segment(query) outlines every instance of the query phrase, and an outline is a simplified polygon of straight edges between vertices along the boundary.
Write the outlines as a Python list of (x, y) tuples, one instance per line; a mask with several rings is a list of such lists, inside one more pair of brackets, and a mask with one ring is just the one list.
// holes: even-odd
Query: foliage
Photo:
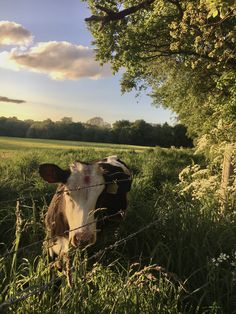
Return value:
[(98, 127), (111, 128), (111, 125), (107, 122), (102, 119), (104, 118), (99, 117), (95, 117), (93, 118), (92, 118), (87, 121), (86, 120), (86, 124), (93, 125)]
[[(235, 142), (236, 103), (235, 98), (236, 74), (235, 51), (235, 30), (236, 12), (235, 1), (231, 0), (194, 0), (188, 1), (172, 0), (116, 1), (112, 0), (102, 1), (93, 1), (87, 0), (93, 15), (87, 19), (89, 27), (94, 37), (94, 44), (96, 48), (97, 58), (103, 63), (110, 62), (114, 70), (125, 69), (121, 84), (123, 92), (134, 88), (138, 89), (147, 86), (152, 88), (151, 94), (156, 105), (162, 105), (175, 111), (178, 115), (181, 122), (187, 126), (190, 134), (199, 137), (207, 134), (213, 138), (215, 143), (219, 143), (223, 140)], [(225, 127), (218, 132), (218, 121)]]
[[(196, 154), (200, 154), (204, 153), (207, 158), (208, 165), (203, 167), (198, 164), (193, 164), (186, 167), (179, 175), (180, 182), (179, 186), (183, 195), (189, 195), (193, 200), (196, 199), (200, 202), (203, 203), (210, 199), (212, 202), (216, 202), (220, 205), (219, 210), (226, 210), (230, 212), (234, 210), (236, 195), (236, 174), (235, 170), (236, 162), (236, 149), (235, 144), (228, 145), (226, 141), (219, 144), (211, 143), (207, 137), (202, 137), (198, 144), (198, 149), (196, 150)], [(226, 157), (230, 161), (232, 172), (227, 179), (229, 184), (224, 185), (225, 180), (224, 161)]]
[[(89, 123), (83, 124), (79, 122), (73, 122), (71, 118), (65, 117), (58, 121), (54, 122), (49, 119), (40, 122), (34, 121), (23, 121), (13, 118), (0, 117), (0, 136), (11, 136), (32, 138), (55, 139), (109, 143), (128, 144), (148, 146), (159, 146), (166, 147), (175, 146), (192, 147), (192, 141), (186, 134), (186, 128), (182, 125), (170, 126), (166, 123), (162, 125), (157, 124), (153, 125), (147, 123), (143, 120), (137, 120), (134, 122), (123, 120), (115, 122), (112, 129), (107, 127), (107, 125), (98, 118), (90, 119)], [(100, 122), (102, 126), (98, 126)]]

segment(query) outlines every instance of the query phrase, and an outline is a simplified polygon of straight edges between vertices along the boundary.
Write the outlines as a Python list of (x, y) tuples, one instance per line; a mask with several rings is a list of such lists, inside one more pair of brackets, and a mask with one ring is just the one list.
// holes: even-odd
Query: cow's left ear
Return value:
[(46, 181), (50, 183), (66, 183), (67, 180), (70, 175), (70, 171), (61, 169), (61, 168), (54, 164), (50, 164), (46, 163), (45, 164), (41, 164), (39, 167), (39, 173), (42, 178)]

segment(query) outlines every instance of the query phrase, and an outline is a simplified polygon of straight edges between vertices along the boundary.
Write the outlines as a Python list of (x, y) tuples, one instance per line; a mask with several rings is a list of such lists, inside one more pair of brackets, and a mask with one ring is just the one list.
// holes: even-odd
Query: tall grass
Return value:
[[(178, 186), (178, 175), (181, 170), (196, 159), (191, 150), (159, 149), (150, 149), (140, 153), (129, 151), (118, 151), (118, 156), (132, 168), (134, 178), (126, 218), (114, 235), (114, 229), (107, 230), (96, 245), (83, 253), (77, 251), (71, 253), (73, 287), (69, 288), (65, 277), (53, 268), (46, 251), (41, 243), (12, 254), (0, 259), (0, 276), (1, 302), (19, 297), (21, 301), (2, 307), (1, 311), (19, 313), (137, 313), (236, 313), (236, 257), (235, 253), (236, 233), (235, 214), (220, 215), (217, 204), (210, 200), (204, 204), (181, 196)], [(87, 148), (83, 150), (35, 150), (31, 152), (20, 152), (0, 161), (0, 216), (1, 254), (15, 250), (45, 238), (43, 220), (50, 198), (49, 194), (55, 189), (43, 182), (38, 175), (38, 165), (43, 162), (53, 162), (64, 168), (74, 160), (91, 160), (103, 157), (109, 154), (117, 154), (117, 148), (110, 148), (99, 151)], [(155, 225), (117, 247), (107, 251), (93, 259), (89, 258), (97, 251), (137, 231), (156, 219)], [(18, 203), (14, 200), (19, 196), (23, 196)], [(12, 199), (12, 202), (1, 202)]]

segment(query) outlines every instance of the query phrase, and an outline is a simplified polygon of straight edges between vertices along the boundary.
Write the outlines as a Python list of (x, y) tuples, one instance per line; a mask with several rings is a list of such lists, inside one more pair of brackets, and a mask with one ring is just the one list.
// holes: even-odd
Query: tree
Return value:
[(0, 135), (3, 136), (4, 136), (25, 137), (27, 130), (30, 124), (29, 123), (29, 122), (19, 120), (15, 117), (5, 118), (7, 117), (0, 117)]
[(110, 128), (111, 126), (111, 125), (103, 120), (103, 118), (99, 117), (96, 117), (89, 119), (86, 123), (90, 125), (91, 125), (103, 128)]
[(51, 119), (47, 119), (45, 120), (40, 122), (36, 122), (32, 123), (27, 131), (26, 137), (36, 138), (41, 138), (50, 139), (54, 138), (55, 132), (55, 127), (54, 123)]
[(136, 120), (132, 125), (132, 142), (137, 145), (152, 145), (152, 133), (153, 127), (149, 124), (145, 122), (145, 121), (141, 119), (142, 120)]
[(199, 138), (207, 135), (212, 142), (235, 141), (236, 105), (235, 97), (236, 93), (236, 51), (235, 47), (236, 37), (235, 25), (236, 19), (236, 8), (233, 0), (146, 0), (142, 1), (120, 0), (93, 1), (88, 0), (93, 15), (86, 20), (93, 35), (97, 56), (101, 63), (110, 62), (114, 71), (125, 69), (121, 85), (122, 91), (128, 91), (134, 88), (138, 90), (151, 85), (154, 103), (174, 110), (179, 115), (179, 120), (187, 126), (190, 134)]
[(85, 141), (109, 143), (131, 144), (151, 146), (157, 146), (169, 147), (173, 145), (178, 146), (191, 146), (191, 141), (186, 136), (186, 130), (183, 126), (179, 125), (172, 127), (166, 123), (162, 125), (152, 125), (147, 123), (143, 120), (136, 120), (134, 123), (127, 120), (118, 121), (113, 124), (113, 128), (107, 128), (86, 124), (79, 122), (64, 123), (60, 121), (53, 122), (50, 118), (43, 121), (37, 121), (29, 120), (23, 121), (19, 120), (15, 117), (10, 118), (0, 117), (0, 136), (11, 136), (22, 137), (41, 138), (66, 140)]
[(126, 120), (118, 120), (120, 121), (116, 121), (113, 125), (113, 130), (112, 128), (113, 134), (113, 138), (115, 143), (124, 144), (132, 144), (131, 135), (131, 128), (132, 124), (130, 121)]
[(175, 146), (178, 147), (182, 146), (185, 147), (191, 147), (192, 145), (192, 140), (186, 136), (186, 127), (180, 124), (178, 124), (173, 127), (173, 134)]
[(64, 117), (61, 119), (61, 123), (65, 124), (69, 124), (73, 123), (72, 118), (73, 117)]

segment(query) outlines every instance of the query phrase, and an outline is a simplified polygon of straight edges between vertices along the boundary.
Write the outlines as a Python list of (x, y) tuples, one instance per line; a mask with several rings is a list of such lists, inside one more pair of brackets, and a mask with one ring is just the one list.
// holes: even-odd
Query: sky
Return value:
[(77, 0), (0, 0), (0, 116), (10, 117), (15, 116), (23, 120), (27, 119), (42, 120), (49, 118), (54, 121), (58, 121), (63, 117), (72, 117), (74, 122), (80, 121), (85, 123), (88, 119), (98, 116), (110, 123), (124, 119), (132, 121), (143, 119), (149, 123), (175, 123), (174, 115), (171, 111), (151, 106), (152, 101), (150, 97), (144, 94), (137, 97), (135, 92), (121, 94), (119, 82), (121, 78), (121, 74), (112, 75), (109, 64), (101, 67), (95, 59), (92, 43), (93, 39), (86, 26), (84, 19), (92, 14), (85, 3)]

